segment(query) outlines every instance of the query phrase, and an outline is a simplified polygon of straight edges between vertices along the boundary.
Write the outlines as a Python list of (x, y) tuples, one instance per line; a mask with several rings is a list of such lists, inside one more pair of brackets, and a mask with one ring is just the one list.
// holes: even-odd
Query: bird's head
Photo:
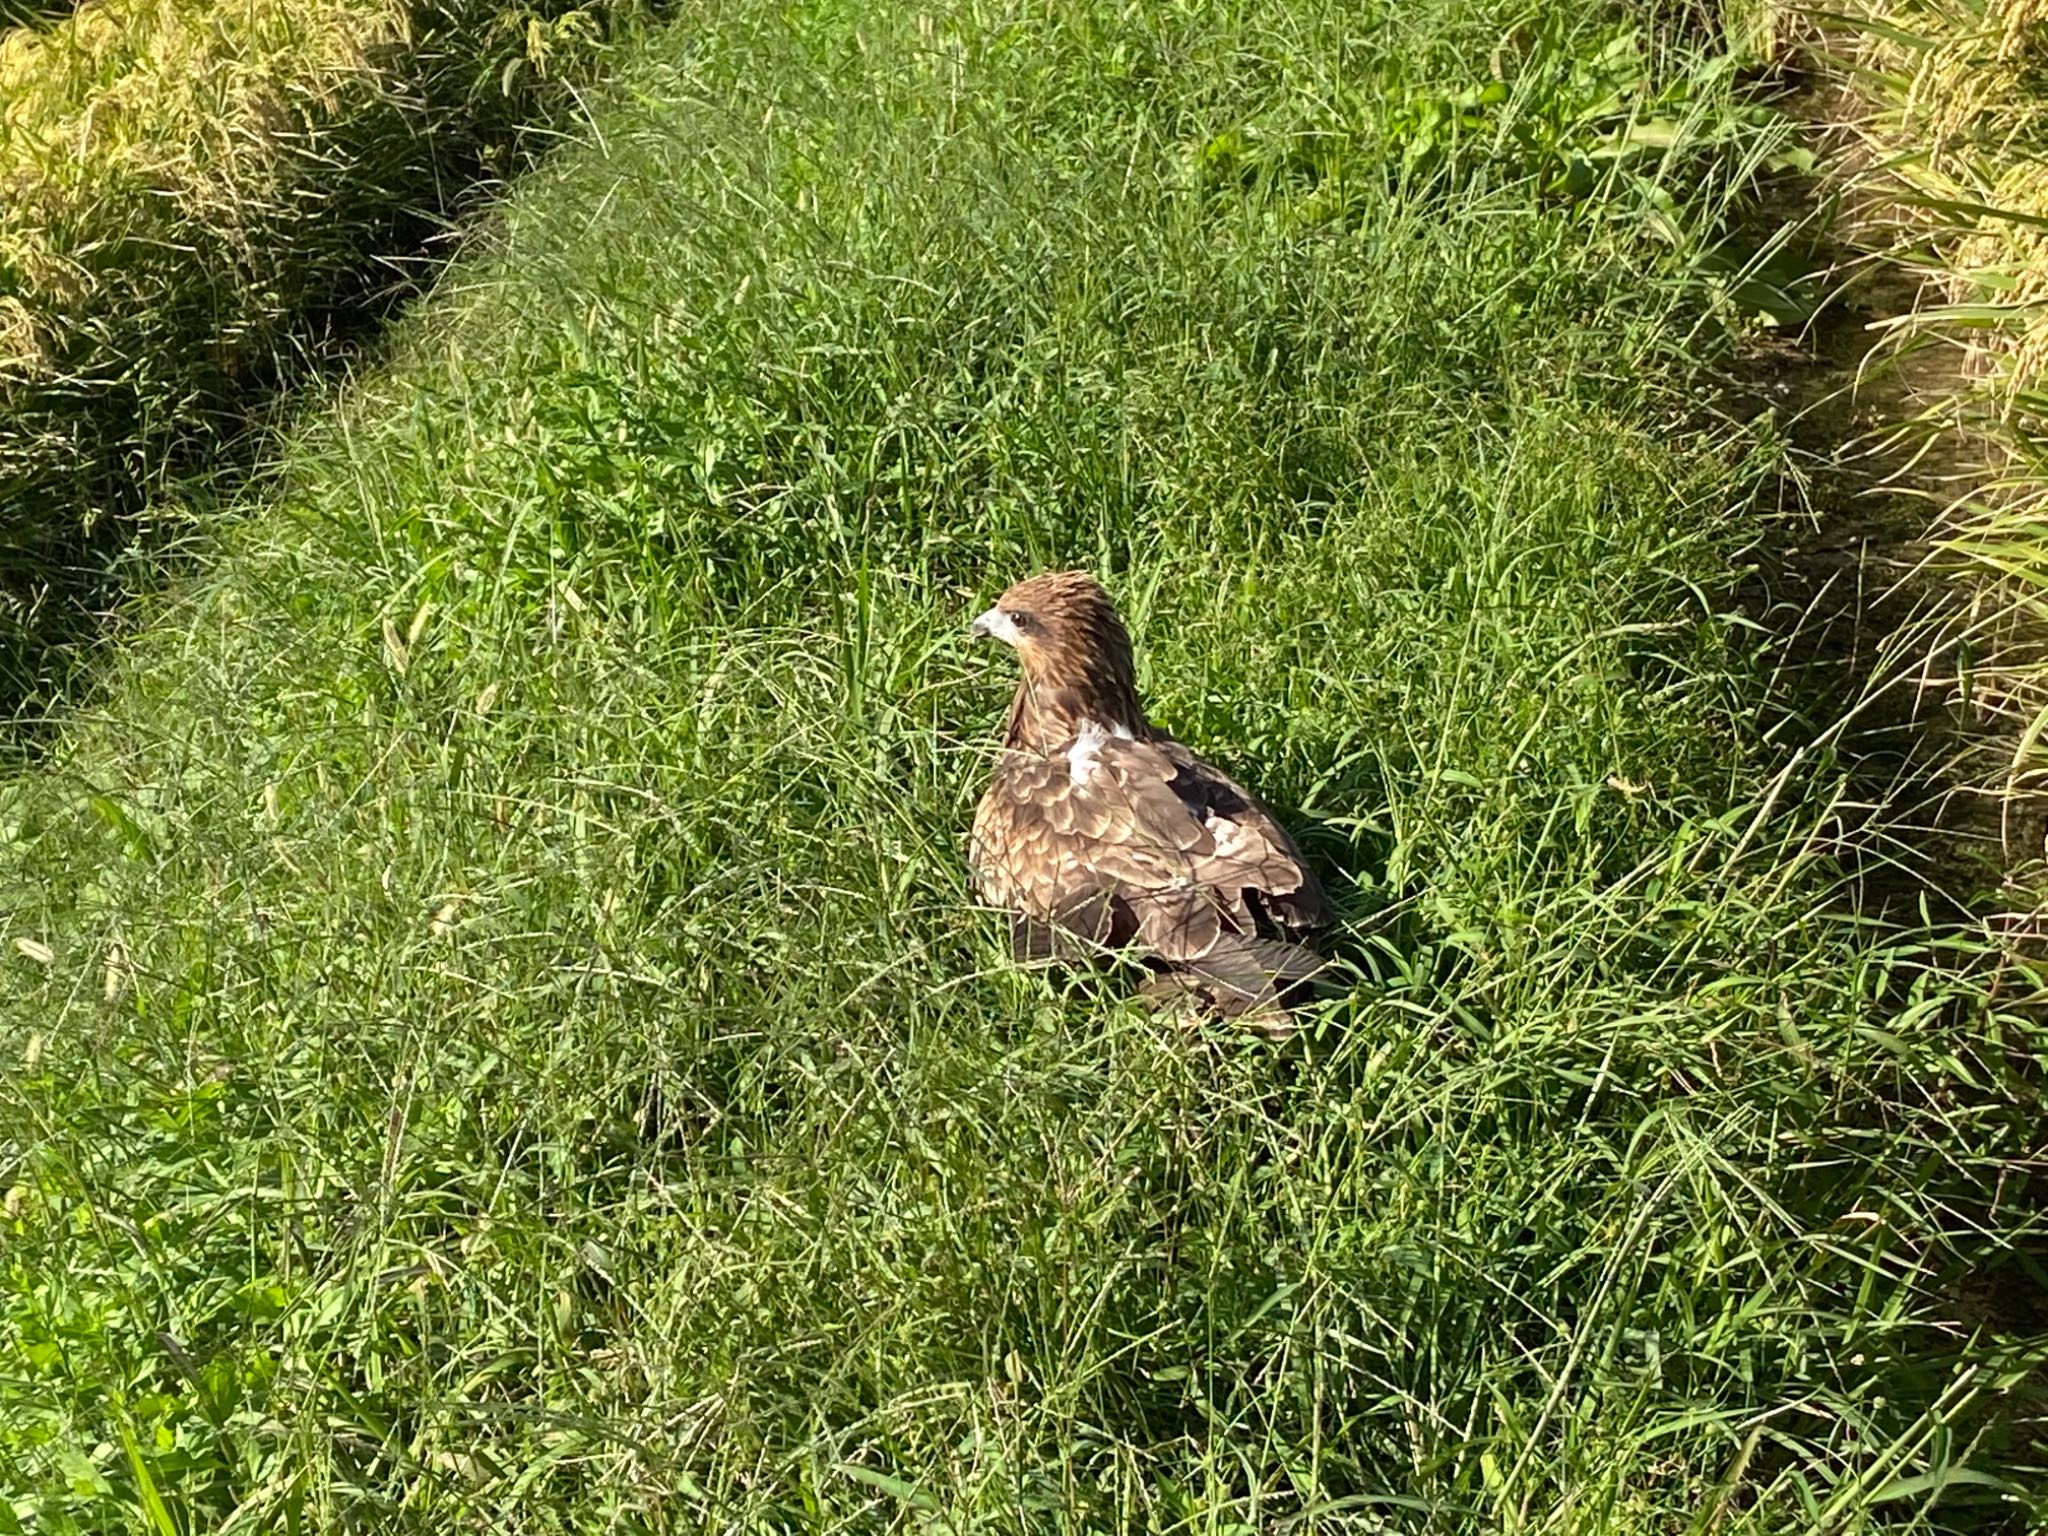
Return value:
[(1081, 570), (1034, 575), (1008, 588), (991, 608), (971, 621), (972, 635), (997, 639), (1016, 650), (1028, 668), (1066, 653), (1076, 656), (1095, 650), (1130, 652), (1130, 639), (1110, 598), (1092, 576)]
[(1000, 640), (1018, 653), (1026, 687), (1039, 701), (1038, 709), (1141, 730), (1145, 720), (1137, 698), (1131, 639), (1111, 599), (1091, 575), (1079, 570), (1035, 575), (1008, 588), (992, 607), (972, 621), (971, 633)]

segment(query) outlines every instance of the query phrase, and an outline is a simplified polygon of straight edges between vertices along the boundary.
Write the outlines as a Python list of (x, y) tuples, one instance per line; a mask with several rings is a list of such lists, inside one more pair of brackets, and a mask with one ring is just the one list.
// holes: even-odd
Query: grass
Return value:
[[(2048, 183), (2040, 169), (2048, 139), (2048, 94), (2041, 71), (2040, 18), (2033, 6), (1973, 0), (1882, 0), (1830, 15), (1820, 33), (1820, 61), (1842, 84), (1859, 142), (1836, 175), (1860, 210), (1852, 238), (1868, 255), (1918, 281), (1918, 300), (1890, 326), (1880, 358), (1903, 359), (1916, 383), (1893, 435), (1941, 472), (1919, 476), (1938, 503), (1929, 521), (1939, 559), (1955, 581), (1957, 614), (1947, 635), (1962, 697), (1996, 724), (1996, 757), (1971, 775), (2003, 796), (2009, 823), (2032, 821), (2048, 771), (2040, 746), (2048, 726), (2048, 653), (2041, 642), (2048, 555), (2042, 482), (2048, 463), (2042, 423), (2048, 395), (2048, 243)], [(2041, 904), (2039, 850), (2015, 845), (2006, 851), (2031, 930), (2038, 928)]]
[(2048, 327), (2042, 320), (2043, 299), (2048, 296), (2048, 260), (2041, 237), (2048, 196), (2039, 161), (2048, 141), (2048, 108), (2039, 60), (2039, 18), (2031, 6), (1976, 0), (1905, 0), (1844, 18), (1860, 46), (1858, 78), (1873, 108), (1867, 128), (1882, 152), (1880, 172), (1895, 193), (1899, 217), (1918, 238), (1904, 252), (1932, 259), (1925, 269), (1956, 307), (1933, 305), (1928, 320), (1961, 323), (1980, 333), (1988, 351), (2006, 356), (2005, 385), (2013, 396), (2040, 392), (2048, 362)]
[[(271, 483), (207, 525), (217, 548), (112, 661), (97, 699), (0, 798), (0, 1220), (0, 1509), (35, 1531), (984, 1529), (1700, 1531), (2022, 1529), (2043, 1519), (2039, 983), (1966, 929), (1886, 927), (1845, 900), (1833, 856), (1893, 835), (1781, 682), (1789, 659), (1738, 593), (1789, 465), (1768, 424), (1711, 411), (1704, 371), (1747, 324), (1743, 210), (1784, 142), (1709, 42), (1496, 3), (908, 10), (728, 0), (648, 39), (579, 146), (536, 175), (369, 369), (296, 432)], [(1356, 983), (1283, 1048), (1017, 971), (967, 893), (960, 845), (1011, 678), (961, 633), (978, 600), (1033, 566), (1091, 564), (1126, 603), (1156, 715), (1271, 795), (1330, 878)]]
[(98, 0), (66, 17), (0, 36), (0, 428), (0, 708), (46, 703), (65, 660), (59, 649), (119, 584), (123, 555), (141, 530), (164, 539), (160, 510), (182, 478), (224, 461), (245, 467), (270, 394), (361, 338), (365, 319), (416, 279), (470, 186), (514, 168), (570, 103), (567, 86), (589, 73), (609, 12), (548, 3), (522, 13), (464, 0), (234, 0)]

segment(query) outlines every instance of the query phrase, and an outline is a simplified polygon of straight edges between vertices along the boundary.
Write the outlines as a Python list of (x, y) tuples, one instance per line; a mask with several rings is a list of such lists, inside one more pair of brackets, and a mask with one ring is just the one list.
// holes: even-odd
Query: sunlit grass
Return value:
[(157, 497), (223, 459), (245, 467), (270, 394), (363, 336), (365, 316), (424, 272), (467, 188), (513, 169), (588, 74), (608, 21), (631, 8), (545, 4), (525, 13), (457, 0), (96, 0), (44, 26), (0, 31), (0, 712), (41, 700), (62, 662), (50, 647), (74, 635), (119, 588), (107, 578)]
[(2041, 908), (2040, 851), (2020, 829), (2033, 825), (2048, 777), (2048, 648), (2042, 641), (2048, 614), (2048, 437), (2048, 235), (2048, 94), (2041, 68), (2043, 14), (2030, 0), (1871, 0), (1827, 16), (1821, 58), (1839, 77), (1858, 145), (1839, 175), (1859, 213), (1852, 237), (1864, 250), (1918, 279), (1918, 298), (1889, 327), (1874, 362), (1911, 357), (1917, 386), (1893, 412), (1893, 436), (1917, 449), (1915, 487), (1934, 501), (1930, 534), (1954, 585), (1956, 616), (1941, 638), (1940, 671), (1956, 676), (1958, 694), (1992, 721), (2004, 723), (1966, 778), (2001, 795), (2018, 902), (2035, 908), (2025, 927), (2037, 928)]
[[(2040, 1519), (2040, 1029), (2021, 1008), (2036, 988), (1964, 932), (1896, 932), (1849, 912), (1830, 860), (1846, 839), (1882, 836), (1774, 682), (1780, 657), (1735, 597), (1784, 467), (1767, 425), (1717, 419), (1702, 373), (1743, 317), (1719, 238), (1782, 143), (1702, 44), (1467, 5), (910, 11), (730, 4), (651, 42), (585, 144), (536, 178), (370, 371), (296, 436), (269, 494), (211, 522), (217, 556), (158, 609), (39, 768), (0, 790), (1, 1458), (24, 1520), (83, 1532), (163, 1517), (185, 1529), (1838, 1531)], [(1157, 718), (1268, 793), (1330, 878), (1355, 983), (1284, 1048), (1017, 971), (965, 888), (962, 838), (1010, 677), (962, 634), (992, 589), (1053, 563), (1094, 566), (1126, 605)]]

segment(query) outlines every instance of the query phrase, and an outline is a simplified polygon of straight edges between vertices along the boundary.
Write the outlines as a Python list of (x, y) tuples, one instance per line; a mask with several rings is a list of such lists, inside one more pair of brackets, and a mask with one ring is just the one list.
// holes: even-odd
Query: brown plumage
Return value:
[(1170, 986), (1232, 1014), (1269, 1006), (1315, 974), (1323, 962), (1301, 939), (1329, 919), (1327, 900), (1293, 840), (1255, 796), (1148, 721), (1138, 695), (1129, 633), (1108, 596), (1086, 572), (1037, 575), (1010, 588), (972, 627), (1015, 648), (1024, 674), (1009, 712), (995, 774), (975, 816), (970, 857), (978, 891), (987, 904), (1010, 911), (1019, 958), (1076, 960), (1106, 950), (1131, 949)]

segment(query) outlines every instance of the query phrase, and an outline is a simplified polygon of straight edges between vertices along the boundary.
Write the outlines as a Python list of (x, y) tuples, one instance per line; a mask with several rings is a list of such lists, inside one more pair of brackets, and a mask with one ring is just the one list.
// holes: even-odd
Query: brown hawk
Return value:
[(1157, 974), (1156, 988), (1192, 993), (1227, 1015), (1273, 1006), (1315, 975), (1324, 963), (1304, 937), (1330, 920), (1327, 900), (1294, 841), (1256, 796), (1148, 721), (1137, 692), (1131, 638), (1109, 597), (1090, 575), (1065, 571), (1020, 581), (973, 622), (973, 632), (1008, 643), (1019, 656), (1023, 674), (1007, 719), (993, 779), (974, 816), (970, 861), (981, 899), (1012, 914), (1014, 947), (1020, 959), (1073, 961), (1113, 951), (1131, 952)]

